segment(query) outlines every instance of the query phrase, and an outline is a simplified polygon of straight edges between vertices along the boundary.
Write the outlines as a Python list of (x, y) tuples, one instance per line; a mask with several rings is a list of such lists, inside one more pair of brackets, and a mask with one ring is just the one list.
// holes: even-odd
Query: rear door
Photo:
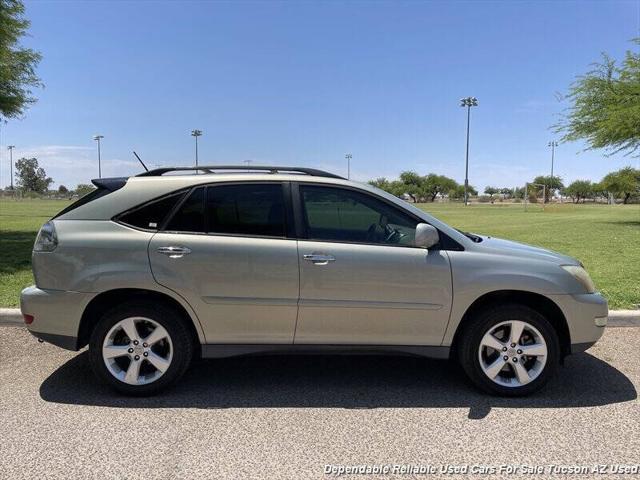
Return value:
[(219, 184), (197, 187), (188, 195), (164, 228), (154, 236), (149, 245), (149, 256), (155, 280), (178, 293), (192, 305), (203, 326), (207, 343), (237, 343), (248, 344), (271, 343), (292, 343), (295, 328), (299, 283), (298, 260), (296, 240), (288, 235), (288, 203), (285, 199), (285, 189), (289, 184), (264, 183)]
[(295, 344), (440, 345), (446, 328), (452, 300), (452, 286), (449, 259), (446, 251), (437, 249), (429, 250), (413, 247), (415, 228), (420, 220), (371, 194), (351, 188), (325, 185), (300, 184), (294, 191), (299, 188), (298, 219), (303, 226), (299, 243), (300, 267), (300, 290), (299, 311), (295, 339)]

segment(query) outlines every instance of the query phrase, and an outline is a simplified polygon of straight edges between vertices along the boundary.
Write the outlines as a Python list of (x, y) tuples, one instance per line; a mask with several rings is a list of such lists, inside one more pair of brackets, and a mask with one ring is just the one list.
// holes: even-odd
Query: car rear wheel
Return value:
[(105, 313), (96, 326), (92, 333), (89, 345), (89, 354), (92, 367), (97, 376), (119, 392), (130, 395), (152, 395), (168, 387), (180, 378), (189, 366), (193, 353), (193, 344), (189, 331), (178, 313), (169, 308), (138, 302), (134, 302), (115, 308)]
[(555, 373), (560, 357), (559, 339), (555, 329), (544, 316), (529, 307), (518, 305), (506, 305), (485, 310), (470, 321), (462, 334), (459, 351), (459, 358), (463, 368), (473, 383), (483, 390), (493, 394), (505, 396), (521, 396), (530, 394), (540, 389)]

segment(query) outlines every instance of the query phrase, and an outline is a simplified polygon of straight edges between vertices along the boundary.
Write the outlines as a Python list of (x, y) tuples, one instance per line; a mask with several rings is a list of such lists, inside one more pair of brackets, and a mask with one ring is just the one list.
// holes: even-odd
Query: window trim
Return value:
[[(259, 180), (255, 181), (232, 181), (216, 182), (200, 184), (191, 187), (189, 191), (170, 213), (166, 218), (161, 227), (156, 231), (160, 233), (215, 236), (263, 239), (288, 240), (295, 240), (294, 224), (291, 204), (292, 202), (290, 192), (290, 182), (280, 181), (270, 181)], [(237, 185), (243, 186), (248, 185), (275, 185), (281, 186), (284, 209), (284, 236), (278, 236), (258, 235), (238, 233), (208, 232), (208, 215), (205, 214), (204, 223), (204, 232), (198, 232), (167, 230), (166, 228), (176, 214), (179, 209), (193, 193), (196, 189), (201, 188), (205, 189), (203, 197), (203, 208), (206, 213), (206, 208), (208, 195), (207, 194), (208, 188)]]
[[(292, 189), (296, 224), (297, 238), (301, 240), (328, 243), (336, 243), (354, 245), (402, 248), (425, 249), (411, 245), (387, 244), (338, 240), (316, 239), (309, 237), (305, 212), (302, 195), (300, 191), (300, 186), (315, 186), (340, 190), (349, 190), (363, 195), (367, 195), (383, 203), (402, 214), (410, 217), (418, 223), (429, 223), (411, 212), (402, 208), (385, 198), (364, 190), (348, 185), (341, 185), (325, 183), (307, 182), (301, 182), (292, 182)], [(438, 231), (440, 237), (440, 241), (428, 250), (447, 250), (464, 251), (464, 247), (450, 237), (445, 233), (435, 227)]]

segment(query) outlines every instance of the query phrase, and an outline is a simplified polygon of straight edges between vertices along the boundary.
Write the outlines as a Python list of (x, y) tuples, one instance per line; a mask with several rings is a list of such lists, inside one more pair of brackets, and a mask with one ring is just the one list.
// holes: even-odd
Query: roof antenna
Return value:
[(142, 165), (146, 172), (150, 171), (148, 169), (141, 159), (135, 151), (133, 151), (133, 153), (138, 160)]

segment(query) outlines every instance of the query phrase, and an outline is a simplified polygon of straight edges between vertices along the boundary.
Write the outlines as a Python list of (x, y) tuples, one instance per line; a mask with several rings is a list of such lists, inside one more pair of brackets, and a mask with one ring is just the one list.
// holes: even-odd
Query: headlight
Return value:
[(54, 250), (57, 246), (58, 240), (55, 228), (53, 222), (46, 222), (41, 228), (36, 239), (34, 246), (34, 251), (39, 252), (50, 252)]
[(570, 265), (562, 265), (561, 267), (573, 276), (585, 289), (589, 293), (594, 293), (596, 290), (595, 286), (589, 275), (584, 268), (580, 266)]

